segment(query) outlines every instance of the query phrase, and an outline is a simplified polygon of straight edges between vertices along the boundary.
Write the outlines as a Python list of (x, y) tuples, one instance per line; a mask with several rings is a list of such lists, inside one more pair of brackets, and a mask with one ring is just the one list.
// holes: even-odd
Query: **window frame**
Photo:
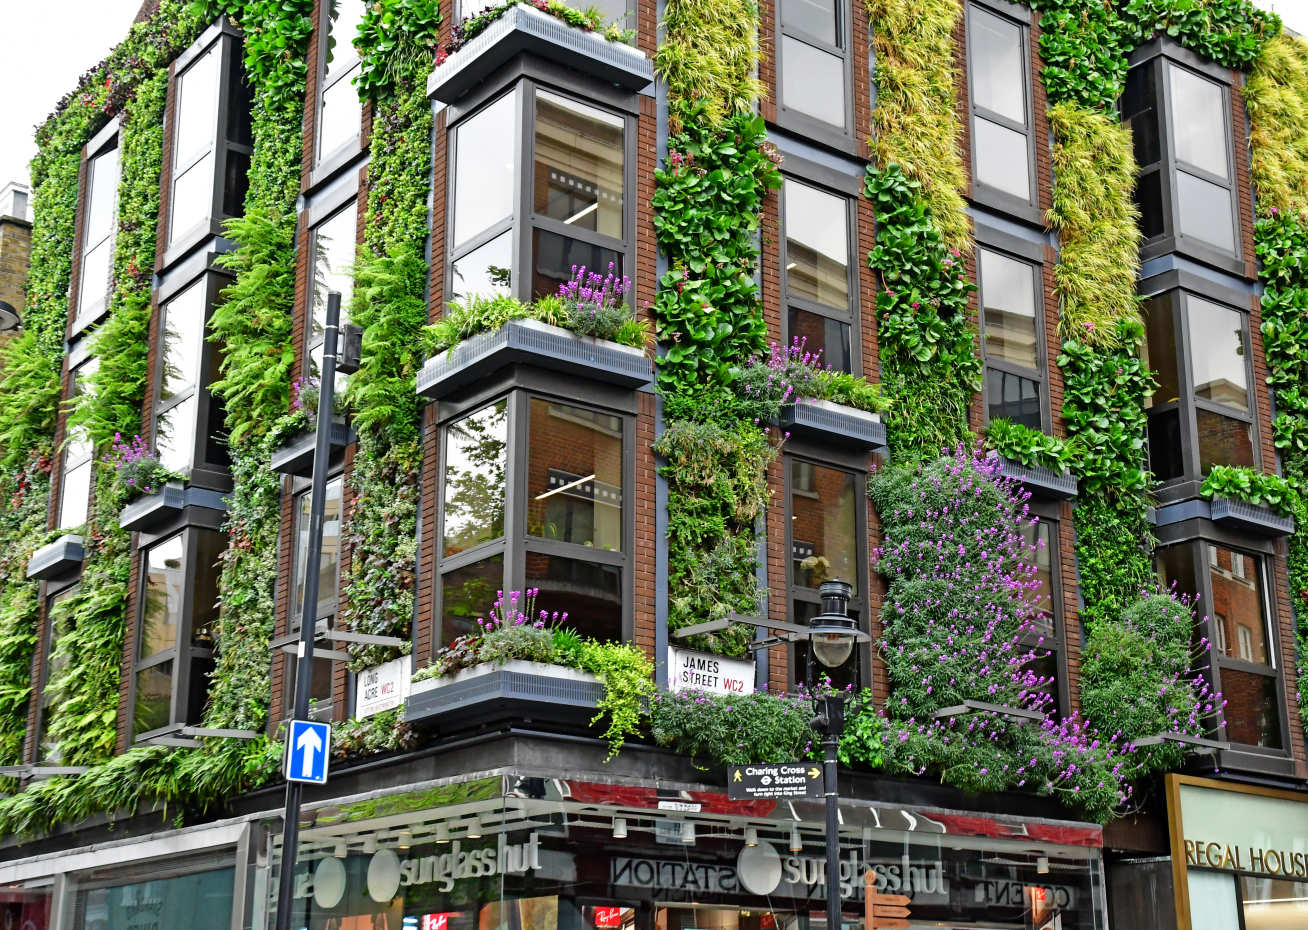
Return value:
[[(968, 134), (973, 200), (1032, 219), (1043, 226), (1043, 217), (1038, 208), (1039, 192), (1039, 175), (1036, 163), (1035, 138), (1034, 85), (1031, 66), (1031, 13), (1026, 7), (1000, 0), (968, 0), (963, 11), (966, 57), (966, 77), (968, 93)], [(1010, 118), (978, 105), (974, 91), (971, 22), (970, 14), (973, 8), (1017, 27), (1020, 36), (1025, 125), (1020, 127)], [(975, 125), (978, 118), (1022, 135), (1026, 138), (1029, 197), (1025, 199), (982, 182), (977, 175), (977, 136)]]
[[(356, 73), (355, 67), (361, 60), (355, 48), (352, 65), (327, 84), (328, 47), (331, 30), (330, 11), (330, 0), (322, 0), (318, 4), (318, 20), (316, 27), (323, 40), (318, 43), (316, 70), (317, 77), (314, 104), (313, 175), (325, 166), (335, 165), (343, 159), (348, 160), (362, 149), (363, 102), (360, 98), (360, 122), (356, 129), (355, 135), (343, 141), (330, 150), (323, 151), (320, 132), (325, 94), (341, 81)], [(352, 36), (349, 46), (354, 49)]]
[(93, 185), (92, 163), (112, 150), (120, 149), (121, 118), (116, 118), (85, 146), (81, 173), (83, 189), (81, 219), (77, 233), (78, 249), (78, 277), (76, 289), (76, 303), (71, 306), (70, 336), (75, 335), (102, 318), (108, 310), (113, 288), (114, 261), (112, 257), (117, 245), (119, 190), (121, 186), (121, 150), (118, 156), (119, 162), (111, 209), (113, 219), (109, 225), (109, 232), (100, 243), (108, 243), (110, 253), (109, 272), (104, 291), (90, 305), (84, 304), (85, 279), (85, 259), (88, 249), (86, 239), (88, 222), (94, 192)]
[[(215, 650), (199, 648), (190, 644), (196, 611), (195, 596), (197, 575), (200, 570), (195, 551), (199, 534), (205, 531), (222, 537), (221, 531), (198, 525), (183, 525), (170, 531), (163, 532), (138, 546), (136, 556), (141, 562), (137, 593), (139, 602), (134, 612), (134, 637), (127, 702), (129, 743), (135, 744), (145, 743), (158, 737), (174, 733), (182, 726), (200, 722), (185, 719), (188, 715), (185, 703), (189, 696), (192, 675), (196, 672), (195, 661), (215, 658)], [(182, 618), (178, 625), (175, 645), (144, 659), (140, 658), (141, 640), (146, 608), (148, 577), (146, 562), (151, 550), (178, 537), (183, 539), (185, 558)], [(137, 735), (134, 730), (138, 679), (140, 673), (170, 662), (174, 664), (171, 678), (169, 723)]]
[[(51, 660), (59, 638), (55, 634), (53, 610), (58, 601), (77, 594), (80, 587), (80, 577), (53, 590), (47, 589), (44, 593), (44, 606), (39, 643), (40, 665), (41, 671), (39, 684), (34, 689), (33, 698), (36, 702), (36, 712), (33, 725), (31, 759), (35, 763), (56, 764), (53, 758), (42, 754), (43, 722), (46, 711), (52, 700), (52, 696), (45, 693), (51, 682)], [(72, 627), (63, 634), (71, 632)]]
[[(983, 422), (988, 425), (991, 421), (989, 398), (989, 372), (993, 370), (1034, 381), (1038, 384), (1041, 426), (1041, 432), (1051, 435), (1052, 427), (1048, 348), (1044, 286), (1044, 264), (1040, 246), (989, 230), (979, 221), (976, 225), (975, 246), (977, 325), (978, 349), (983, 365), (983, 376), (980, 401)], [(983, 249), (1030, 267), (1033, 276), (1034, 316), (1037, 369), (1028, 369), (1015, 363), (990, 359), (986, 353), (984, 286), (982, 278), (980, 253)]]
[[(502, 591), (524, 589), (528, 553), (575, 559), (579, 561), (616, 567), (622, 571), (621, 643), (634, 641), (634, 582), (636, 449), (636, 404), (633, 392), (597, 384), (582, 384), (569, 377), (546, 372), (520, 370), (448, 404), (443, 397), (440, 406), (438, 478), (436, 488), (435, 563), (433, 567), (433, 650), (447, 642), (443, 624), (443, 576), (499, 555), (502, 559)], [(590, 410), (622, 419), (623, 462), (622, 549), (621, 553), (596, 547), (529, 536), (526, 531), (528, 495), (529, 413), (532, 399)], [(501, 400), (507, 400), (504, 534), (449, 556), (444, 556), (446, 475), (449, 448), (448, 429), (450, 425)]]
[[(93, 502), (95, 449), (88, 435), (85, 445), (86, 452), (73, 460), (70, 455), (70, 430), (67, 424), (67, 417), (75, 409), (78, 398), (90, 387), (84, 382), (98, 370), (100, 362), (98, 355), (89, 354), (74, 365), (73, 360), (69, 358), (69, 394), (63, 403), (65, 414), (64, 434), (59, 453), (59, 509), (53, 514), (54, 528), (58, 530), (72, 530), (79, 526), (84, 526), (89, 519)], [(68, 486), (67, 481), (70, 470), (90, 463), (87, 511), (80, 523), (65, 525), (62, 520)]]
[[(300, 630), (302, 605), (296, 604), (301, 555), (299, 545), (300, 515), (300, 502), (311, 494), (311, 483), (308, 479), (296, 478), (290, 495), (292, 506), (289, 570), (286, 585), (288, 593), (288, 609), (287, 632), (296, 635)], [(333, 482), (341, 482), (341, 550), (337, 558), (336, 583), (331, 605), (332, 610), (327, 627), (329, 631), (336, 630), (341, 608), (340, 590), (342, 577), (341, 562), (344, 551), (346, 483), (343, 466), (330, 471), (326, 482), (328, 489)], [(337, 659), (315, 658), (311, 661), (325, 661), (330, 665), (332, 684), (330, 702), (326, 708), (318, 708), (318, 715), (311, 714), (312, 719), (330, 721), (336, 719), (338, 703), (350, 704), (349, 697), (353, 692), (354, 673), (347, 670), (346, 694), (338, 695), (335, 684), (337, 664), (344, 660)], [(283, 680), (283, 717), (289, 719), (292, 714), (296, 682), (298, 657), (288, 653), (285, 662)], [(351, 716), (351, 707), (345, 706), (343, 720)], [(315, 617), (315, 624), (324, 617)], [(322, 602), (321, 588), (318, 601)]]
[[(775, 34), (773, 53), (776, 88), (775, 93), (777, 124), (803, 137), (809, 137), (841, 150), (850, 151), (857, 147), (853, 83), (853, 17), (859, 13), (845, 0), (835, 0), (837, 44), (832, 44), (803, 30), (786, 24), (782, 11), (785, 0), (775, 0), (774, 10)], [(842, 128), (786, 105), (783, 92), (785, 62), (784, 41), (786, 37), (841, 59), (842, 95), (845, 112), (845, 124)]]
[(1044, 636), (1044, 643), (1038, 643), (1041, 634), (1035, 630), (1029, 630), (1022, 634), (1022, 645), (1052, 656), (1056, 672), (1053, 709), (1061, 717), (1066, 718), (1071, 714), (1070, 685), (1067, 663), (1067, 639), (1065, 622), (1064, 595), (1061, 573), (1062, 550), (1060, 535), (1062, 520), (1060, 503), (1032, 497), (1028, 503), (1028, 516), (1050, 527), (1049, 554), (1051, 580), (1049, 609), (1053, 619), (1053, 630)]
[[(299, 367), (302, 379), (312, 377), (312, 351), (323, 344), (325, 333), (315, 338), (313, 322), (316, 291), (316, 269), (320, 247), (317, 240), (317, 232), (345, 211), (352, 208), (354, 212), (354, 235), (351, 265), (357, 262), (361, 243), (359, 233), (359, 203), (357, 188), (352, 187), (350, 195), (328, 208), (321, 210), (321, 216), (305, 217), (312, 220), (308, 235), (308, 257), (305, 305), (304, 339)], [(338, 372), (336, 381), (337, 387), (337, 401), (341, 399), (348, 376)], [(349, 301), (342, 300), (340, 325), (349, 324)]]
[[(511, 74), (508, 79), (484, 87), (463, 105), (448, 107), (447, 139), (446, 226), (448, 233), (445, 251), (444, 294), (454, 294), (454, 266), (458, 261), (507, 232), (511, 235), (511, 282), (508, 294), (522, 300), (531, 300), (534, 271), (533, 240), (537, 229), (620, 254), (625, 275), (631, 278), (635, 270), (636, 186), (638, 96), (620, 93), (573, 72), (524, 66), (521, 72)], [(617, 239), (540, 216), (534, 210), (534, 189), (529, 171), (535, 162), (535, 121), (537, 90), (553, 94), (623, 119), (623, 239)], [(510, 214), (463, 242), (453, 241), (458, 169), (456, 137), (460, 127), (499, 101), (507, 94), (514, 95), (513, 124), (518, 135), (513, 141), (515, 155), (514, 174), (515, 197)]]

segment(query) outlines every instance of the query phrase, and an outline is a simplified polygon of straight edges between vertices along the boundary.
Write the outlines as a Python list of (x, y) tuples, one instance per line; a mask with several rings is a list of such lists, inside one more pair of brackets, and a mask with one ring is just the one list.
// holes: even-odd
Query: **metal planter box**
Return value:
[(70, 576), (79, 569), (85, 558), (84, 538), (79, 535), (67, 534), (35, 551), (27, 564), (26, 577), (33, 580), (50, 580)]
[(200, 508), (221, 513), (228, 510), (223, 494), (214, 490), (198, 488), (186, 488), (176, 484), (167, 484), (157, 493), (142, 497), (128, 504), (120, 514), (120, 528), (136, 532), (149, 532), (166, 524), (178, 517), (186, 508)]
[(427, 95), (444, 103), (453, 103), (517, 55), (528, 52), (553, 63), (577, 70), (633, 92), (643, 91), (653, 83), (653, 70), (651, 61), (638, 49), (571, 26), (526, 4), (512, 8), (435, 69), (428, 80)]
[(1042, 466), (1031, 466), (1020, 464), (999, 455), (1003, 475), (1017, 480), (1036, 496), (1061, 500), (1074, 499), (1078, 492), (1078, 483), (1076, 477), (1066, 470), (1060, 473), (1051, 470)]
[(473, 729), (486, 725), (527, 723), (585, 729), (596, 713), (598, 702), (603, 694), (603, 686), (594, 676), (569, 668), (534, 662), (515, 661), (496, 666), (485, 665), (466, 670), (448, 678), (431, 679), (413, 684), (404, 709), (404, 722), (423, 727), (434, 727), (445, 733)]
[(1292, 517), (1282, 516), (1267, 508), (1228, 498), (1214, 498), (1210, 504), (1212, 521), (1220, 523), (1241, 530), (1271, 537), (1291, 535), (1294, 531), (1296, 525)]
[(654, 364), (643, 351), (605, 340), (577, 336), (567, 330), (532, 320), (515, 320), (492, 332), (478, 334), (462, 341), (452, 349), (429, 359), (417, 376), (417, 394), (430, 399), (438, 399), (512, 364), (521, 363), (606, 383), (632, 388), (651, 384)]
[(786, 405), (780, 413), (778, 426), (795, 437), (802, 437), (816, 442), (869, 449), (886, 448), (886, 428), (879, 415), (822, 400), (806, 400), (800, 403)]
[[(317, 435), (313, 432), (307, 432), (293, 437), (273, 452), (270, 461), (270, 466), (273, 471), (283, 474), (305, 477), (311, 476)], [(346, 423), (333, 423), (331, 427), (331, 462), (334, 466), (342, 461), (346, 447), (357, 440), (355, 433)]]

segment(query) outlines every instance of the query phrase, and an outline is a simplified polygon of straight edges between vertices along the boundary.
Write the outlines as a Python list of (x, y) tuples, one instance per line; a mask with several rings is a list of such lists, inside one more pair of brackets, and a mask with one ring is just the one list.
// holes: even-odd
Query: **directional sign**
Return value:
[(820, 798), (824, 796), (824, 782), (821, 765), (810, 762), (734, 765), (728, 769), (728, 797), (733, 800)]
[(318, 784), (326, 784), (331, 732), (330, 724), (311, 721), (291, 720), (285, 763), (285, 776), (287, 780)]
[(865, 892), (866, 930), (904, 930), (912, 925), (907, 919), (910, 915), (909, 907), (911, 900), (907, 895), (877, 894), (875, 873), (868, 869), (865, 873)]

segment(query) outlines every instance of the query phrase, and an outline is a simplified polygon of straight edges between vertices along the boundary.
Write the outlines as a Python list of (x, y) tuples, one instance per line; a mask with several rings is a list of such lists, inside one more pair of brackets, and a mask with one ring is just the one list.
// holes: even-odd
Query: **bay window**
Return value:
[[(338, 476), (328, 481), (326, 488), (321, 557), (318, 564), (318, 597), (314, 614), (316, 626), (320, 632), (335, 629), (338, 606), (342, 528), (343, 477)], [(310, 491), (304, 491), (295, 499), (295, 529), (293, 562), (294, 584), (290, 618), (290, 632), (299, 632), (303, 615), (306, 579), (309, 570), (308, 557), (310, 537)], [(314, 658), (310, 694), (312, 720), (331, 720), (333, 716), (333, 661), (326, 658)], [(297, 658), (290, 656), (287, 661), (286, 686), (286, 699), (288, 708), (293, 698)]]
[[(90, 494), (94, 471), (94, 450), (86, 428), (79, 425), (66, 430), (60, 476), (59, 507), (56, 528), (62, 530), (76, 528), (86, 523), (89, 515)], [(89, 390), (89, 378), (98, 370), (99, 360), (92, 356), (73, 369), (71, 376), (72, 386), (69, 407), (74, 407), (78, 398)]]
[(362, 106), (355, 81), (360, 71), (360, 58), (353, 44), (365, 11), (364, 0), (332, 0), (321, 5), (326, 15), (325, 37), (316, 130), (316, 160), (320, 162), (352, 143), (357, 147), (362, 123)]
[(988, 419), (1004, 418), (1037, 430), (1046, 430), (1044, 329), (1039, 298), (1039, 267), (992, 249), (978, 246), (977, 251), (979, 316), (982, 352), (985, 362), (984, 389)]
[(74, 325), (75, 329), (99, 317), (106, 308), (112, 291), (113, 262), (117, 225), (117, 192), (120, 176), (119, 150), (116, 133), (97, 153), (88, 157), (84, 175), (83, 218), (77, 303)]
[(497, 592), (538, 588), (537, 609), (568, 614), (567, 626), (600, 640), (621, 641), (630, 636), (631, 483), (634, 464), (633, 421), (627, 410), (606, 409), (518, 388), (498, 399), (452, 415), (442, 427), (442, 458), (438, 643), (474, 631), (477, 617), (486, 617)]
[(160, 346), (154, 418), (154, 444), (161, 463), (168, 470), (190, 477), (198, 470), (222, 471), (227, 465), (223, 408), (208, 390), (218, 366), (216, 348), (205, 338), (208, 317), (221, 285), (215, 275), (205, 274), (167, 298), (161, 296), (159, 334)]
[(187, 528), (142, 550), (142, 585), (132, 688), (133, 738), (137, 741), (202, 720), (209, 676), (214, 666), (213, 647), (219, 613), (218, 590), (221, 557), (227, 543), (227, 534), (201, 528)]
[(1034, 206), (1035, 197), (1031, 94), (1030, 86), (1028, 26), (998, 12), (973, 3), (968, 5), (966, 22), (973, 173), (977, 193), (990, 192)]
[(788, 345), (795, 339), (802, 339), (808, 352), (821, 352), (822, 363), (838, 371), (855, 372), (858, 355), (854, 328), (856, 286), (852, 261), (853, 215), (850, 200), (787, 176), (782, 187), (782, 281), (787, 314), (783, 339)]
[(777, 0), (777, 45), (778, 117), (780, 122), (852, 138), (853, 116), (851, 85), (851, 41), (848, 5), (834, 0)]
[(454, 301), (506, 293), (524, 300), (556, 293), (558, 286), (572, 278), (574, 266), (619, 277), (630, 267), (633, 220), (630, 196), (634, 164), (632, 116), (551, 90), (528, 78), (455, 123), (451, 131), (449, 296)]

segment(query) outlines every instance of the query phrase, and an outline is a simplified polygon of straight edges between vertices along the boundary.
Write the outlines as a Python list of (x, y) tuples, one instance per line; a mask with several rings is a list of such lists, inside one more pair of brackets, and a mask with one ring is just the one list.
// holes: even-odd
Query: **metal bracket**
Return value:
[(1042, 721), (1047, 718), (1044, 713), (1034, 710), (984, 702), (967, 699), (961, 704), (940, 709), (933, 714), (933, 719), (943, 719), (947, 718), (965, 716), (974, 712), (984, 712), (991, 713), (1021, 721)]
[(1194, 747), (1195, 752), (1206, 753), (1231, 750), (1231, 745), (1230, 741), (1212, 740), (1177, 732), (1169, 732), (1133, 740), (1132, 745), (1136, 748), (1140, 748), (1168, 743), (1175, 743), (1185, 746)]
[[(330, 659), (336, 661), (347, 661), (351, 658), (348, 653), (338, 650), (320, 649), (315, 647), (312, 651), (312, 657), (316, 659)], [(299, 655), (299, 643), (298, 638), (294, 643), (286, 644), (280, 647), (283, 652), (293, 655)]]
[(721, 631), (734, 624), (743, 624), (753, 626), (759, 629), (773, 631), (781, 631), (792, 635), (791, 637), (779, 638), (779, 641), (792, 641), (795, 636), (807, 636), (809, 631), (807, 626), (783, 621), (777, 621), (766, 618), (742, 615), (733, 611), (725, 618), (703, 622), (685, 627), (671, 634), (672, 638), (680, 640), (693, 636)]
[(367, 645), (372, 645), (397, 648), (405, 645), (410, 641), (397, 637), (359, 633), (348, 631), (336, 631), (332, 630), (320, 637), (334, 643), (340, 642)]
[(183, 736), (196, 737), (242, 739), (255, 739), (260, 735), (257, 731), (221, 728), (209, 728), (193, 726), (183, 726), (180, 731)]

